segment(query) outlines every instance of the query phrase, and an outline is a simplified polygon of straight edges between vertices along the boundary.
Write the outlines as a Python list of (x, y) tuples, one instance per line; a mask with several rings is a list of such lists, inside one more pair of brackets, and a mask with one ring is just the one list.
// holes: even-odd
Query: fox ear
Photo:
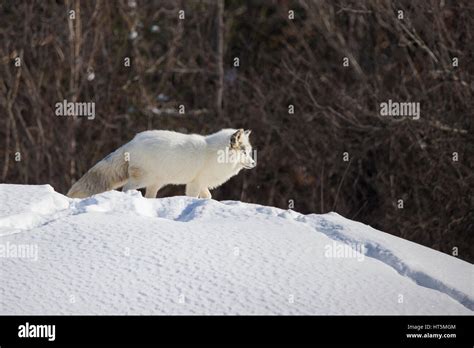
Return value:
[(233, 148), (238, 148), (239, 143), (241, 142), (242, 136), (244, 133), (244, 129), (239, 129), (231, 136), (230, 141), (230, 147)]
[(247, 137), (251, 134), (252, 130), (248, 129), (247, 130), (246, 129), (244, 133)]

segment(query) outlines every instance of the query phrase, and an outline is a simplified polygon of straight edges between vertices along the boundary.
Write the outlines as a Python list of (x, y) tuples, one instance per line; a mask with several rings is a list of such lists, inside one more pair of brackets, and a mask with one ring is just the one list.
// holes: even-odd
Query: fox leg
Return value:
[(160, 184), (154, 184), (146, 186), (146, 191), (145, 198), (156, 198), (157, 193), (161, 186)]
[(212, 196), (208, 188), (204, 188), (203, 190), (202, 188), (199, 194), (199, 198), (211, 199), (212, 197)]
[(198, 185), (195, 183), (188, 183), (186, 186), (186, 195), (191, 197), (195, 197), (198, 198), (199, 196), (200, 190), (201, 192), (199, 185)]
[(125, 185), (123, 187), (122, 191), (135, 190), (140, 188), (144, 186), (139, 182), (132, 178), (129, 178), (129, 179)]
[(140, 168), (135, 166), (130, 166), (128, 170), (128, 180), (124, 186), (122, 190), (123, 191), (138, 189), (142, 188), (146, 186), (145, 184), (146, 180), (145, 179), (145, 175), (144, 171)]

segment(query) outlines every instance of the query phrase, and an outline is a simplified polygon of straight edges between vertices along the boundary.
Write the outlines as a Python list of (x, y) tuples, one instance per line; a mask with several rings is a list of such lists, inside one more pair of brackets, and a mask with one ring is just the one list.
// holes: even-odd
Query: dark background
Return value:
[[(473, 108), (474, 6), (473, 1), (224, 1), (0, 1), (0, 182), (26, 184), (50, 184), (61, 194), (95, 163), (139, 132), (148, 129), (168, 129), (205, 134), (227, 127), (252, 129), (251, 141), (258, 152), (258, 168), (241, 173), (213, 192), (214, 199), (238, 200), (285, 208), (293, 201), (295, 210), (304, 213), (324, 213), (332, 211), (390, 233), (451, 254), (456, 247), (460, 258), (474, 262), (474, 215), (472, 162), (474, 149), (472, 131)], [(421, 106), (420, 120), (380, 116), (379, 104), (390, 99), (399, 102), (419, 102)], [(63, 100), (96, 103), (96, 119), (55, 116), (55, 104)], [(184, 187), (166, 187), (158, 196), (184, 194)], [(295, 20), (288, 19), (288, 10), (295, 10)], [(350, 67), (343, 67), (343, 57), (349, 57)], [(177, 12), (185, 10), (185, 20), (179, 20)], [(183, 116), (176, 111), (184, 104), (186, 112)], [(21, 57), (21, 67), (15, 67), (15, 57)], [(124, 67), (125, 57), (130, 57), (131, 67)], [(233, 67), (234, 57), (239, 57), (240, 67)], [(69, 10), (75, 10), (75, 20), (69, 19)], [(459, 58), (459, 67), (453, 67), (453, 57)], [(294, 105), (294, 114), (287, 113), (289, 104)], [(21, 161), (15, 161), (15, 152), (21, 152)], [(399, 199), (403, 200), (403, 210), (396, 207)], [(343, 161), (343, 152), (348, 152), (349, 160)], [(403, 19), (397, 19), (399, 9), (403, 11)], [(458, 161), (453, 161), (453, 152), (458, 153)]]

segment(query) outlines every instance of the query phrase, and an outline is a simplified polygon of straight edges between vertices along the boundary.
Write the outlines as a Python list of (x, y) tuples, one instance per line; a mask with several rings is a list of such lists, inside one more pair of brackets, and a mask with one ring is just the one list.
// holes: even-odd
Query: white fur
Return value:
[[(83, 197), (121, 186), (125, 183), (124, 190), (136, 189), (146, 187), (146, 197), (154, 198), (159, 189), (168, 184), (186, 184), (186, 195), (195, 197), (212, 198), (209, 190), (218, 187), (235, 175), (243, 168), (254, 168), (255, 162), (251, 156), (251, 147), (248, 137), (250, 132), (241, 130), (235, 146), (231, 148), (231, 138), (239, 131), (235, 129), (224, 129), (216, 133), (206, 136), (191, 134), (184, 134), (171, 131), (157, 130), (147, 131), (139, 133), (129, 142), (97, 164), (72, 187), (68, 194), (72, 197)], [(119, 156), (126, 158), (128, 152), (129, 159), (128, 166), (124, 169), (128, 172), (120, 175), (121, 168), (125, 166)], [(222, 155), (224, 151), (236, 155), (233, 160), (222, 161)], [(113, 172), (114, 179), (103, 178)], [(95, 183), (101, 181), (100, 186)]]

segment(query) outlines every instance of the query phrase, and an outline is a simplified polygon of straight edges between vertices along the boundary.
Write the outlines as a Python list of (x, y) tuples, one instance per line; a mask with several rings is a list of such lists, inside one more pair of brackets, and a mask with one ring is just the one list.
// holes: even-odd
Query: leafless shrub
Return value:
[[(60, 192), (66, 192), (71, 183), (97, 161), (140, 131), (153, 128), (206, 133), (228, 126), (252, 128), (258, 153), (258, 169), (234, 178), (213, 195), (218, 199), (239, 199), (286, 208), (293, 199), (296, 211), (322, 213), (335, 210), (346, 217), (362, 221), (380, 229), (449, 253), (458, 248), (460, 258), (473, 261), (473, 178), (471, 165), (473, 157), (472, 112), (474, 38), (473, 33), (474, 9), (470, 1), (226, 1), (224, 11), (215, 1), (48, 1), (3, 1), (0, 6), (0, 174), (3, 182), (30, 184), (50, 183)], [(93, 120), (55, 117), (54, 104), (62, 99), (95, 102), (97, 117)], [(379, 104), (389, 99), (421, 103), (420, 120), (380, 117)], [(182, 194), (182, 188), (167, 188), (163, 194)], [(185, 116), (177, 112), (180, 104), (186, 106)], [(178, 10), (185, 10), (185, 20), (179, 20)], [(240, 67), (233, 67), (234, 57), (240, 58)], [(288, 19), (289, 10), (294, 10), (295, 19)], [(459, 67), (453, 67), (453, 58), (459, 58)], [(294, 106), (294, 115), (287, 112), (290, 104)], [(130, 68), (124, 65), (125, 58), (130, 58)], [(16, 152), (21, 153), (21, 161), (15, 161)], [(14, 66), (19, 56), (22, 67)], [(453, 161), (453, 153), (458, 153), (458, 161)], [(76, 19), (68, 18), (72, 9)], [(351, 64), (343, 66), (345, 56)], [(396, 17), (401, 9), (404, 19)]]

